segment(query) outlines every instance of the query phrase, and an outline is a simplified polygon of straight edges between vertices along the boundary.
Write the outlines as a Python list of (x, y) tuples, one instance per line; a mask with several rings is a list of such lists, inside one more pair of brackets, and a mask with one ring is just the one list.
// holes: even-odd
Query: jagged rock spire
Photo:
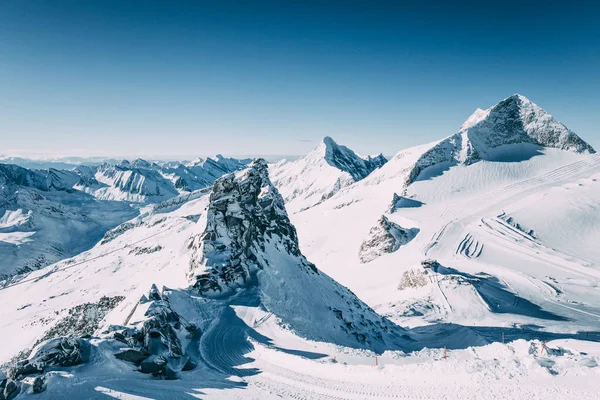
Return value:
[(295, 228), (290, 222), (285, 209), (284, 201), (279, 193), (269, 180), (267, 162), (263, 159), (255, 159), (247, 169), (238, 175), (230, 174), (217, 180), (214, 185), (206, 218), (206, 227), (203, 233), (194, 239), (195, 250), (190, 263), (193, 285), (203, 293), (222, 293), (245, 282), (253, 271), (262, 268), (264, 263), (269, 263), (262, 257), (267, 242), (274, 242), (288, 253), (300, 257), (301, 263), (300, 267), (316, 272), (314, 266), (301, 257)]

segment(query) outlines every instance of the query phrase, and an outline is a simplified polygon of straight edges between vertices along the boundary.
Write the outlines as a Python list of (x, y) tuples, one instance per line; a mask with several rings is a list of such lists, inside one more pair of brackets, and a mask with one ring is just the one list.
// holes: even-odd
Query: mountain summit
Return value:
[(526, 144), (580, 153), (596, 153), (592, 147), (564, 125), (555, 119), (548, 113), (525, 97), (519, 94), (514, 94), (486, 110), (478, 109), (465, 121), (458, 132), (442, 140), (421, 155), (408, 177), (407, 184), (412, 183), (425, 168), (444, 162), (470, 164), (477, 161), (494, 159), (498, 147), (511, 145)]
[(375, 157), (368, 156), (365, 158), (360, 157), (350, 149), (345, 146), (337, 144), (331, 137), (326, 136), (314, 151), (315, 155), (322, 156), (325, 161), (330, 165), (342, 171), (349, 173), (356, 182), (364, 178), (374, 170), (380, 167), (386, 163), (387, 159), (381, 154)]
[(327, 135), (315, 149), (302, 158), (293, 162), (280, 162), (271, 167), (270, 175), (273, 182), (284, 198), (289, 211), (294, 212), (310, 207), (330, 197), (342, 188), (363, 179), (372, 172), (385, 164), (387, 160), (383, 155), (362, 157), (347, 147), (336, 143), (332, 138)]

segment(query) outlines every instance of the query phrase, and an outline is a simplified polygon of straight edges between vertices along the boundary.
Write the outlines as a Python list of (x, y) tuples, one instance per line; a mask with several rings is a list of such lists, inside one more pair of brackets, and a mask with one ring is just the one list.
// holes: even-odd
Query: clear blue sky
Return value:
[(435, 140), (455, 132), (476, 107), (485, 108), (516, 92), (524, 94), (596, 147), (600, 146), (600, 7), (592, 1), (392, 1), (219, 1), (1, 0), (0, 5), (0, 154), (31, 152), (67, 155), (80, 154), (134, 156), (232, 154), (303, 154), (312, 148), (326, 134), (361, 153), (394, 153), (402, 148)]

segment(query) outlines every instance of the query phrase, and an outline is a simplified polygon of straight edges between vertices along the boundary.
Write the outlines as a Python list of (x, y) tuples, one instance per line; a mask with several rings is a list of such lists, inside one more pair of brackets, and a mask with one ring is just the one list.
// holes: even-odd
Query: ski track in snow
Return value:
[[(434, 246), (439, 243), (451, 224), (460, 222), (483, 209), (493, 209), (497, 205), (517, 196), (522, 196), (526, 193), (539, 190), (541, 186), (547, 185), (556, 186), (563, 182), (575, 180), (578, 176), (583, 176), (591, 172), (600, 170), (600, 154), (593, 154), (585, 159), (560, 167), (540, 175), (514, 183), (486, 193), (485, 194), (447, 208), (439, 215), (439, 219), (447, 221), (432, 237), (429, 243), (423, 247), (422, 251), (427, 256)], [(453, 217), (451, 220), (447, 220), (449, 216)]]

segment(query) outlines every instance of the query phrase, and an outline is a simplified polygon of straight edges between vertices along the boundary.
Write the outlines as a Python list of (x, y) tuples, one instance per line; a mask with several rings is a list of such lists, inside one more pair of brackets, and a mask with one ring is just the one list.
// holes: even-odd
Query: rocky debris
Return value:
[(48, 367), (65, 367), (77, 365), (86, 362), (89, 355), (89, 343), (84, 339), (73, 337), (60, 337), (51, 339), (34, 349), (33, 355), (27, 359), (19, 361), (8, 369), (8, 376), (12, 379), (16, 379), (24, 376), (42, 372)]
[(225, 293), (235, 287), (244, 285), (252, 272), (262, 268), (264, 263), (269, 263), (262, 257), (267, 243), (276, 241), (288, 254), (299, 257), (300, 263), (299, 267), (318, 274), (317, 269), (300, 254), (296, 230), (289, 220), (282, 197), (269, 180), (266, 161), (258, 158), (239, 176), (227, 175), (217, 180), (214, 184), (206, 217), (206, 227), (204, 232), (193, 239), (190, 245), (193, 251), (190, 263), (190, 275), (193, 287), (203, 294), (218, 294)]
[(410, 269), (404, 272), (403, 272), (398, 288), (399, 290), (403, 290), (409, 288), (417, 288), (426, 286), (429, 282), (427, 278), (426, 273), (423, 269)]
[(158, 245), (155, 246), (149, 247), (136, 247), (129, 251), (130, 256), (131, 255), (138, 255), (151, 254), (159, 251), (162, 250), (162, 246)]
[(11, 400), (15, 398), (19, 394), (21, 389), (21, 385), (20, 383), (10, 379), (3, 379), (0, 383), (0, 400)]
[(42, 393), (46, 388), (46, 377), (44, 373), (47, 368), (54, 368), (69, 367), (81, 364), (87, 362), (89, 357), (90, 347), (89, 343), (85, 339), (72, 337), (60, 337), (48, 340), (35, 348), (31, 357), (13, 363), (7, 369), (8, 378), (0, 380), (0, 400), (7, 400), (15, 398), (20, 392), (23, 385), (31, 385), (33, 393)]
[(387, 253), (391, 253), (397, 250), (401, 246), (411, 241), (417, 235), (418, 229), (407, 229), (403, 228), (382, 215), (375, 226), (371, 228), (367, 237), (361, 245), (358, 255), (361, 263), (367, 263)]
[(33, 393), (40, 393), (46, 390), (46, 381), (45, 376), (36, 376), (33, 381), (32, 384), (32, 389)]
[(137, 327), (124, 329), (113, 333), (114, 338), (130, 347), (115, 354), (116, 358), (139, 366), (141, 372), (169, 379), (177, 379), (177, 372), (193, 369), (197, 364), (186, 351), (188, 344), (199, 340), (200, 334), (196, 326), (187, 322), (184, 318), (173, 310), (169, 304), (168, 295), (159, 291), (156, 285), (152, 285), (148, 295), (141, 298), (140, 303), (151, 302), (144, 316), (148, 318)]
[[(62, 319), (51, 328), (39, 339), (36, 342), (31, 349), (35, 348), (41, 343), (49, 339), (63, 336), (84, 337), (88, 335), (93, 335), (106, 315), (116, 307), (124, 298), (123, 296), (115, 296), (111, 297), (103, 296), (97, 303), (86, 303), (73, 307), (66, 312), (67, 316)], [(25, 350), (19, 354), (18, 359), (28, 358), (32, 350)]]

